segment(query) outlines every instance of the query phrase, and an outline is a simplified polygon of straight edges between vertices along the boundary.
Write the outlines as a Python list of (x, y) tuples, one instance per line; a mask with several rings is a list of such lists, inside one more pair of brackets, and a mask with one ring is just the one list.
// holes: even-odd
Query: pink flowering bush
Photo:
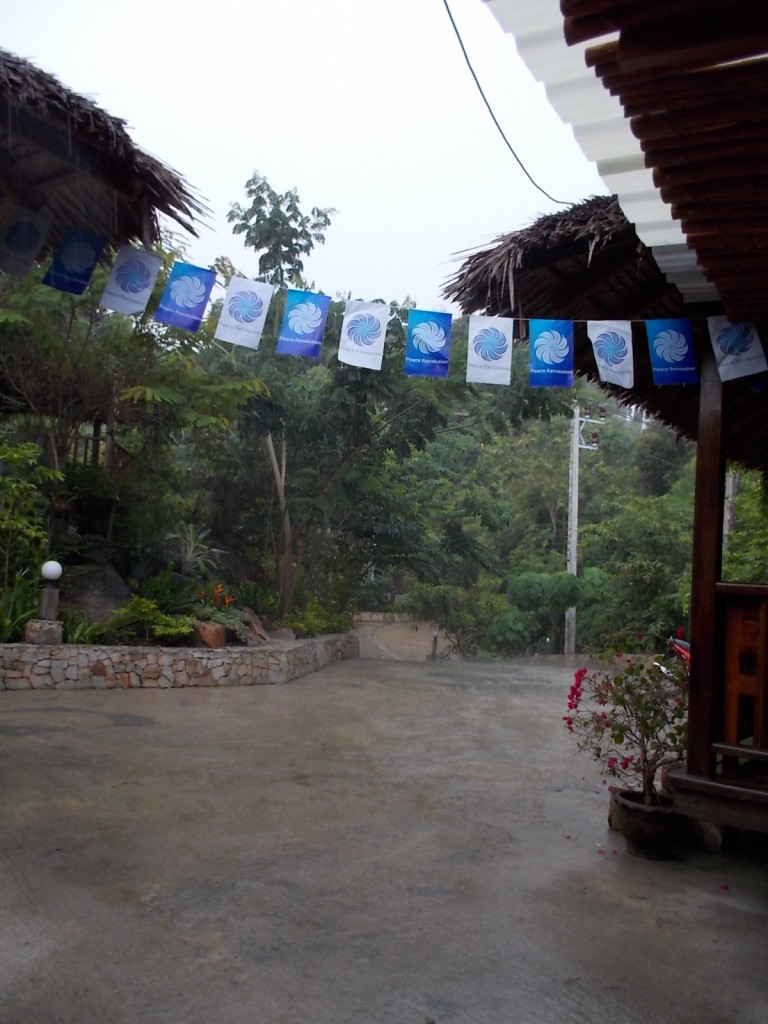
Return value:
[(577, 669), (569, 694), (567, 713), (563, 718), (566, 727), (577, 739), (578, 750), (590, 753), (601, 766), (603, 774), (619, 781), (623, 788), (642, 789), (644, 802), (651, 805), (660, 802), (655, 784), (657, 772), (663, 767), (680, 761), (684, 757), (686, 743), (688, 680), (684, 665), (680, 662), (664, 672), (655, 662), (618, 656), (609, 670), (588, 672), (586, 668)]

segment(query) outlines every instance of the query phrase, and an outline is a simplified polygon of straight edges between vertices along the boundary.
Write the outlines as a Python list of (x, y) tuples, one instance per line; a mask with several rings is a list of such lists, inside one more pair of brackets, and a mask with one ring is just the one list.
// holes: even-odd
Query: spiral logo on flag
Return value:
[(170, 288), (170, 295), (174, 303), (181, 308), (192, 308), (199, 305), (206, 297), (206, 287), (201, 279), (193, 275), (184, 275), (172, 284)]
[(446, 336), (444, 331), (435, 321), (427, 321), (416, 326), (412, 333), (412, 339), (414, 347), (423, 354), (433, 354), (439, 351), (445, 346), (446, 340)]
[(561, 363), (568, 357), (569, 351), (568, 339), (555, 330), (549, 330), (541, 333), (536, 340), (534, 350), (537, 357), (540, 361), (549, 365), (555, 365)]
[(717, 345), (725, 355), (743, 355), (751, 348), (754, 338), (750, 325), (742, 323), (729, 324), (717, 333)]
[(136, 294), (146, 289), (151, 284), (151, 275), (149, 270), (142, 261), (133, 259), (125, 262), (118, 267), (115, 273), (115, 279), (121, 290), (130, 294)]
[(381, 335), (381, 323), (378, 318), (370, 314), (365, 314), (355, 317), (350, 321), (347, 330), (347, 335), (356, 345), (363, 346), (369, 346), (375, 343)]
[(65, 245), (60, 252), (59, 259), (62, 266), (68, 271), (75, 274), (82, 274), (90, 268), (96, 257), (96, 253), (92, 245), (82, 239), (74, 239)]
[(322, 322), (323, 316), (321, 309), (312, 302), (307, 301), (300, 303), (292, 309), (288, 317), (288, 322), (291, 330), (298, 335), (304, 335), (311, 334), (319, 328)]
[(623, 336), (617, 332), (609, 331), (599, 335), (594, 342), (595, 353), (602, 362), (609, 366), (617, 366), (625, 360), (628, 354), (628, 347)]
[(669, 363), (678, 363), (684, 360), (688, 352), (688, 344), (685, 336), (675, 330), (666, 330), (659, 333), (655, 339), (654, 346), (657, 354), (659, 358)]
[(11, 251), (22, 253), (34, 249), (40, 241), (40, 231), (30, 220), (20, 220), (9, 225), (4, 234), (4, 242)]
[(230, 314), (236, 322), (247, 324), (255, 322), (260, 317), (263, 310), (263, 302), (256, 292), (247, 290), (237, 292), (231, 296), (228, 306)]
[(487, 362), (500, 360), (508, 350), (508, 343), (503, 333), (496, 328), (487, 328), (479, 331), (476, 335), (474, 341), (474, 352), (482, 359)]

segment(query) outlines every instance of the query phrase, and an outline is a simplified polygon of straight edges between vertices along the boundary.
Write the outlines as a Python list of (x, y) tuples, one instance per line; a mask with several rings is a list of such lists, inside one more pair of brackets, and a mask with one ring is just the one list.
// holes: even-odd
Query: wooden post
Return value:
[(721, 711), (722, 683), (717, 620), (716, 585), (721, 579), (725, 466), (723, 436), (723, 400), (722, 387), (711, 347), (704, 345), (701, 351), (701, 373), (694, 512), (691, 602), (691, 661), (688, 730), (687, 769), (690, 774), (709, 776), (714, 773), (714, 757), (711, 746), (715, 739)]

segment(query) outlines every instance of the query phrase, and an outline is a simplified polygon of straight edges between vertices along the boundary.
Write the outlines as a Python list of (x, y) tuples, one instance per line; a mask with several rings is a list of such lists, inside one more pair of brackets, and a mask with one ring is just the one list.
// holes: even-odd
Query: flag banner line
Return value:
[(330, 307), (331, 297), (317, 293), (290, 289), (287, 294), (285, 309), (276, 347), (277, 354), (289, 355), (319, 359), (322, 339), (328, 312)]
[(162, 264), (162, 259), (159, 255), (139, 249), (129, 245), (123, 245), (119, 251), (99, 303), (101, 307), (127, 315), (140, 315), (145, 311)]
[(573, 343), (573, 320), (549, 320), (531, 319), (529, 323), (529, 382), (531, 387), (573, 387), (574, 348)]
[(263, 282), (258, 282), (240, 277), (232, 277), (228, 286), (215, 334), (216, 339), (258, 350), (274, 290), (274, 286)]
[(591, 343), (600, 379), (605, 382), (610, 383), (629, 389), (634, 386), (634, 366), (631, 321), (607, 320), (609, 321), (587, 321), (587, 333)]
[(177, 262), (172, 268), (154, 318), (158, 322), (177, 327), (196, 333), (201, 323), (216, 278), (215, 271), (185, 263)]
[(106, 239), (81, 228), (70, 228), (54, 256), (51, 264), (41, 282), (55, 289), (71, 294), (78, 295), (83, 293), (90, 280), (100, 257), (106, 245)]
[(690, 322), (684, 318), (658, 319), (645, 321), (654, 383), (659, 386), (677, 384), (696, 383), (698, 379), (694, 356)]
[(338, 360), (346, 364), (379, 371), (382, 365), (386, 332), (390, 311), (386, 303), (351, 300), (346, 303), (339, 344)]
[(21, 277), (26, 276), (32, 268), (47, 238), (51, 223), (50, 218), (44, 214), (16, 207), (0, 228), (0, 270)]
[(404, 373), (408, 376), (443, 378), (448, 377), (452, 318), (449, 313), (411, 309), (408, 316)]
[(726, 381), (767, 371), (768, 365), (760, 336), (754, 325), (743, 323), (730, 323), (725, 316), (707, 317), (707, 325), (721, 381)]
[(466, 378), (467, 382), (500, 385), (510, 385), (514, 320), (509, 318), (473, 315), (469, 317), (468, 345)]

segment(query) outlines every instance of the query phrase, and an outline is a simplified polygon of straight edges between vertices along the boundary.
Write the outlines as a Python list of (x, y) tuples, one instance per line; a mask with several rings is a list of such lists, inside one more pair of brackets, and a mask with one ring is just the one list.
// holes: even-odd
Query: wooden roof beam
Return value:
[(604, 86), (608, 86), (611, 94), (618, 96), (628, 114), (645, 111), (657, 106), (673, 106), (678, 109), (690, 109), (715, 102), (740, 102), (743, 97), (764, 97), (768, 81), (768, 60), (749, 65), (753, 69), (748, 73), (739, 67), (739, 72), (726, 77), (721, 68), (681, 75), (671, 75), (667, 77), (655, 77), (649, 81), (646, 75), (634, 82), (620, 83), (609, 83), (607, 79), (602, 79)]
[(615, 61), (596, 66), (595, 71), (606, 89), (613, 95), (621, 95), (628, 99), (674, 94), (680, 96), (695, 95), (710, 96), (714, 93), (726, 95), (737, 94), (741, 91), (753, 91), (763, 83), (768, 72), (768, 58), (764, 53), (750, 59), (734, 63), (712, 64), (693, 70), (674, 67), (656, 69), (651, 77), (645, 69), (627, 74)]
[(725, 142), (713, 133), (730, 130), (735, 127), (745, 126), (758, 137), (768, 129), (768, 120), (765, 99), (752, 103), (747, 100), (742, 104), (718, 103), (679, 112), (672, 110), (656, 113), (640, 114), (629, 119), (630, 128), (635, 137), (645, 142), (680, 137), (684, 138), (687, 146), (689, 138), (694, 145), (702, 136), (711, 137), (713, 142)]
[[(621, 32), (620, 40), (589, 47), (584, 55), (587, 66), (595, 68), (608, 63), (616, 64), (623, 73), (654, 72), (672, 67), (679, 71), (684, 68), (695, 69), (722, 63), (763, 56), (768, 50), (768, 5), (747, 5), (746, 9), (736, 3), (707, 12), (705, 17), (692, 18), (693, 6), (683, 15), (659, 18), (654, 24)], [(649, 5), (658, 10), (658, 5)]]
[[(569, 0), (561, 0), (561, 11), (564, 16), (564, 30), (566, 42), (571, 45), (614, 32), (655, 23), (659, 20), (659, 8), (652, 3), (634, 0)], [(690, 0), (665, 0), (663, 7), (664, 16), (678, 13), (682, 14), (690, 9)]]
[(725, 179), (703, 182), (691, 180), (674, 184), (658, 186), (660, 194), (664, 202), (676, 207), (692, 206), (710, 208), (725, 202), (729, 207), (743, 203), (745, 195), (749, 196), (753, 220), (755, 215), (754, 203), (761, 203), (768, 209), (768, 169), (760, 176), (751, 176), (739, 177), (732, 180)]
[(740, 154), (738, 149), (734, 152), (729, 146), (728, 159), (703, 162), (693, 160), (670, 167), (662, 161), (653, 168), (653, 180), (657, 189), (700, 186), (716, 188), (721, 182), (730, 182), (732, 187), (737, 182), (746, 183), (745, 179), (768, 179), (768, 166), (764, 157), (753, 157), (751, 153)]
[[(677, 139), (649, 140), (642, 146), (646, 167), (655, 168), (663, 168), (666, 173), (676, 173), (676, 168), (681, 167), (689, 172), (701, 166), (705, 168), (718, 161), (713, 161), (714, 152), (711, 139), (691, 145)], [(740, 164), (743, 159), (749, 160), (754, 157), (760, 165), (765, 166), (768, 159), (768, 138), (762, 139), (754, 137), (754, 131), (736, 129), (728, 133), (728, 152), (739, 153), (739, 158), (733, 163)]]
[(671, 205), (672, 216), (676, 219), (691, 220), (695, 219), (713, 224), (713, 223), (754, 225), (761, 228), (763, 236), (766, 230), (765, 217), (756, 214), (756, 205), (751, 196), (745, 193), (742, 202), (736, 204), (733, 200), (686, 202)]

